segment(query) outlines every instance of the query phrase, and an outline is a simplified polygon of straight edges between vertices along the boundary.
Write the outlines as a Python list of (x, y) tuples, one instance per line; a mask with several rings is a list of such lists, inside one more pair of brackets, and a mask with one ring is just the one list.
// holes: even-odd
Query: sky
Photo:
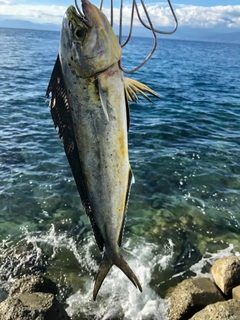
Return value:
[[(240, 0), (172, 0), (172, 5), (175, 11), (180, 26), (207, 28), (220, 27), (235, 31), (240, 29)], [(0, 0), (0, 19), (4, 19), (9, 18), (25, 20), (37, 23), (51, 23), (60, 25), (65, 11), (68, 6), (74, 4), (74, 0), (4, 0)], [(167, 1), (143, 0), (147, 6), (152, 20), (155, 27), (170, 27), (175, 25), (169, 9)], [(131, 0), (123, 0), (123, 24), (128, 26), (131, 9)], [(118, 10), (119, 0), (113, 0), (114, 4), (116, 17), (118, 17)], [(109, 6), (109, 0), (104, 0), (104, 11), (107, 15), (107, 9)], [(92, 0), (91, 2), (96, 5), (99, 5), (99, 0)], [(117, 18), (114, 18), (114, 22), (117, 22)], [(77, 1), (80, 7), (80, 0)], [(137, 19), (135, 24), (138, 25)]]

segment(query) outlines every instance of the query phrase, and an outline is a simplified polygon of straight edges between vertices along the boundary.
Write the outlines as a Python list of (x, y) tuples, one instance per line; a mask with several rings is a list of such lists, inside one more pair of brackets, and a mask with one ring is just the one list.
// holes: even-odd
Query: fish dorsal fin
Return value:
[(107, 95), (106, 88), (105, 90), (101, 84), (101, 81), (98, 77), (98, 87), (100, 99), (103, 110), (105, 116), (107, 121), (109, 122), (108, 108)]
[(136, 102), (138, 101), (138, 97), (137, 94), (140, 94), (149, 101), (152, 102), (152, 101), (148, 96), (146, 93), (148, 93), (154, 96), (159, 98), (158, 94), (153, 90), (147, 86), (140, 82), (136, 80), (126, 77), (124, 79), (124, 84), (127, 100), (131, 102)]
[(62, 139), (66, 155), (72, 171), (82, 203), (88, 216), (89, 216), (92, 226), (96, 240), (100, 250), (102, 251), (104, 246), (104, 242), (101, 235), (97, 225), (94, 221), (89, 199), (88, 194), (87, 186), (85, 180), (84, 174), (81, 168), (78, 150), (77, 145), (75, 138), (71, 115), (71, 109), (69, 105), (68, 96), (61, 65), (60, 60), (58, 55), (46, 93), (47, 98), (51, 93), (50, 106), (51, 113), (55, 127), (56, 128), (57, 126), (60, 139)]

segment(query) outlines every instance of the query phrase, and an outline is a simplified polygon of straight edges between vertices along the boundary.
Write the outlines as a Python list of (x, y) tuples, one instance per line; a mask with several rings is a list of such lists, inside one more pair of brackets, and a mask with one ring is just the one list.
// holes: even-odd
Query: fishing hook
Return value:
[[(140, 0), (140, 5), (137, 4), (137, 0), (132, 0), (131, 11), (130, 23), (129, 27), (129, 31), (125, 41), (122, 44), (123, 14), (123, 0), (118, 0), (120, 1), (119, 6), (119, 37), (118, 35), (119, 42), (122, 48), (127, 45), (130, 40), (132, 36), (133, 27), (134, 21), (134, 15), (135, 13), (141, 25), (152, 32), (153, 40), (153, 44), (152, 48), (150, 52), (144, 60), (136, 67), (130, 70), (123, 69), (122, 62), (120, 59), (119, 65), (122, 71), (129, 74), (133, 73), (139, 69), (151, 58), (157, 47), (157, 33), (167, 35), (173, 34), (177, 30), (178, 26), (178, 21), (170, 0), (167, 0), (170, 10), (174, 20), (175, 25), (172, 31), (165, 31), (154, 28), (151, 18), (146, 5), (145, 6), (144, 0)], [(113, 28), (114, 22), (114, 15), (113, 0), (110, 0), (110, 23)], [(82, 19), (84, 19), (84, 16), (77, 4), (77, 0), (74, 0), (75, 5), (79, 14)], [(144, 16), (148, 22), (144, 22), (139, 10), (141, 6), (143, 9)], [(100, 0), (99, 7), (101, 11), (103, 8), (103, 1), (105, 0)]]

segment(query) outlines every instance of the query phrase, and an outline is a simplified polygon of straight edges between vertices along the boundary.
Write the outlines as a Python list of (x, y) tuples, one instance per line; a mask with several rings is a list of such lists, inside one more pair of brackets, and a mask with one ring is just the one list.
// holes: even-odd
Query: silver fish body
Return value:
[(118, 63), (121, 57), (121, 49), (109, 23), (104, 14), (87, 0), (82, 0), (82, 5), (85, 16), (84, 20), (77, 13), (73, 6), (69, 7), (63, 20), (59, 53), (47, 90), (47, 95), (51, 94), (50, 108), (55, 126), (59, 128), (59, 135), (63, 140), (64, 148), (85, 210), (90, 219), (99, 250), (105, 253), (95, 283), (93, 296), (95, 300), (103, 281), (113, 264), (118, 266), (141, 292), (141, 286), (136, 276), (122, 256), (119, 248), (121, 244), (124, 223), (132, 176), (128, 154), (128, 136), (129, 114), (127, 98), (134, 101), (136, 91), (141, 93), (145, 91), (154, 94), (151, 89), (135, 81), (130, 89), (129, 78), (127, 87)]

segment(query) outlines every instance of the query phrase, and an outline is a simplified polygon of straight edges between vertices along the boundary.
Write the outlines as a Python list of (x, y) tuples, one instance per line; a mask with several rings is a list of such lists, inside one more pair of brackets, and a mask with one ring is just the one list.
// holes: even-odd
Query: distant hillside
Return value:
[[(235, 32), (229, 32), (229, 29), (223, 28), (218, 27), (210, 29), (204, 28), (200, 28), (184, 27), (180, 26), (174, 34), (170, 35), (158, 35), (159, 38), (166, 39), (186, 40), (195, 41), (223, 42), (230, 43), (236, 43), (240, 44), (240, 31), (236, 30)], [(50, 24), (39, 24), (24, 20), (8, 19), (7, 18), (3, 20), (3, 16), (0, 16), (0, 27), (10, 28), (33, 29), (41, 30), (60, 31), (62, 25)], [(133, 36), (144, 37), (152, 37), (152, 32), (142, 27), (134, 26), (133, 31)], [(128, 35), (129, 28), (123, 25), (123, 35)], [(114, 30), (117, 35), (118, 33), (118, 27), (114, 25)], [(159, 29), (163, 29), (160, 26)]]
[[(202, 28), (184, 27), (180, 26), (174, 34), (166, 35), (158, 34), (158, 38), (163, 39), (183, 40), (196, 41), (222, 42), (229, 43), (240, 43), (240, 30), (233, 32), (229, 32), (229, 29), (225, 28)], [(152, 37), (151, 31), (147, 30), (142, 27), (133, 27), (133, 35), (141, 37)], [(129, 31), (128, 27), (123, 27), (123, 35), (127, 35)], [(118, 31), (117, 27), (114, 27), (115, 32), (119, 32)], [(158, 29), (163, 30), (160, 26)], [(170, 31), (170, 28), (167, 29)]]
[(204, 41), (224, 42), (231, 43), (236, 43), (240, 44), (240, 31), (238, 32), (234, 32), (230, 33), (211, 36), (205, 37), (200, 40)]
[(5, 20), (0, 20), (0, 27), (7, 28), (15, 28), (26, 29), (41, 30), (45, 30), (60, 31), (60, 25), (52, 24), (43, 24), (33, 23), (29, 21), (24, 20), (10, 19), (3, 19)]
[(171, 35), (160, 35), (160, 38), (164, 38), (181, 40), (202, 41), (216, 42), (235, 43), (239, 43), (240, 45), (240, 31), (231, 32), (230, 33), (228, 29), (224, 28), (220, 29), (221, 28), (214, 28), (210, 29), (204, 28), (179, 27), (175, 33)]

